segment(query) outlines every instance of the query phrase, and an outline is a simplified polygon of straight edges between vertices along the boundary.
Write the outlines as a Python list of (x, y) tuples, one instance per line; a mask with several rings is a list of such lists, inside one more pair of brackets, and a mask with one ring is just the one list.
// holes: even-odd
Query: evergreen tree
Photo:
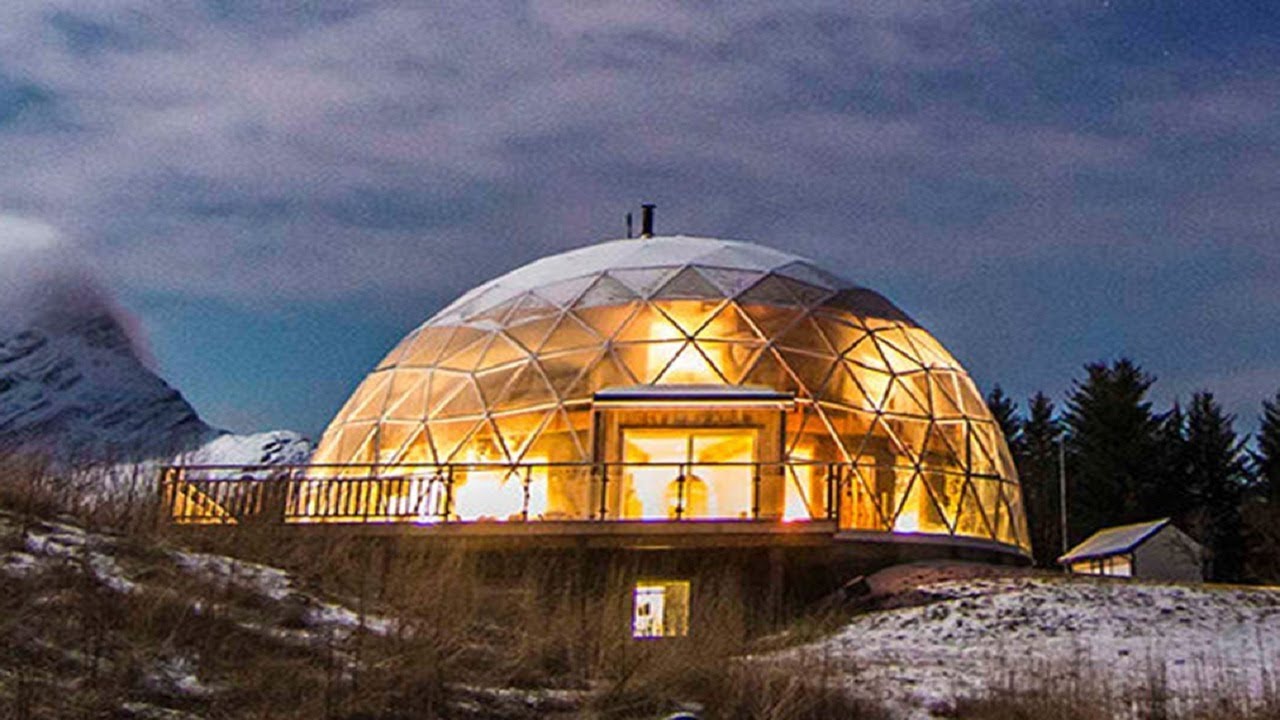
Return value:
[(1219, 581), (1235, 581), (1240, 578), (1244, 556), (1241, 505), (1247, 483), (1244, 444), (1234, 430), (1234, 418), (1224, 412), (1211, 393), (1205, 391), (1194, 394), (1187, 412), (1183, 455), (1191, 499), (1194, 505), (1185, 521), (1209, 548), (1213, 558), (1213, 579)]
[(1273, 399), (1263, 402), (1263, 414), (1260, 420), (1255, 452), (1253, 456), (1255, 475), (1259, 489), (1272, 505), (1280, 506), (1280, 390)]
[(1019, 417), (1016, 403), (1008, 396), (1004, 392), (1000, 385), (995, 385), (987, 397), (986, 402), (987, 406), (1002, 432), (1016, 461), (1019, 454), (1020, 438), (1023, 420)]
[(1160, 476), (1160, 486), (1155, 492), (1147, 493), (1143, 503), (1149, 508), (1148, 516), (1152, 518), (1163, 517), (1184, 518), (1192, 509), (1195, 502), (1191, 492), (1187, 454), (1187, 422), (1179, 403), (1175, 402), (1171, 410), (1162, 417), (1157, 438), (1159, 451), (1153, 462), (1157, 464)]
[(1143, 503), (1159, 493), (1162, 470), (1160, 433), (1161, 421), (1153, 412), (1146, 394), (1155, 380), (1129, 359), (1123, 358), (1111, 364), (1093, 363), (1085, 366), (1087, 378), (1077, 382), (1069, 396), (1064, 418), (1070, 460), (1068, 468), (1069, 539), (1075, 543), (1102, 527), (1149, 519), (1150, 507)]
[(1060, 424), (1055, 418), (1055, 407), (1051, 400), (1042, 393), (1037, 393), (1028, 401), (1028, 417), (1021, 425), (1020, 452), (1016, 459), (1024, 498), (1024, 505), (1033, 547), (1033, 555), (1036, 565), (1042, 567), (1056, 567), (1056, 560), (1062, 553), (1060, 512), (1059, 459), (1059, 441), (1062, 431)]

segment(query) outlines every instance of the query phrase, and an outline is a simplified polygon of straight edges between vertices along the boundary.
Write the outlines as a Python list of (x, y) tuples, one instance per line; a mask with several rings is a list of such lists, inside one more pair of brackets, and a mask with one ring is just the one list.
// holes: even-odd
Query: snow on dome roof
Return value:
[(860, 286), (818, 266), (809, 259), (749, 242), (693, 236), (676, 235), (646, 238), (613, 240), (542, 258), (483, 284), (466, 293), (435, 316), (429, 324), (458, 320), (484, 312), (527, 291), (564, 281), (611, 271), (682, 267), (690, 265), (762, 273), (771, 272), (832, 291), (856, 288)]

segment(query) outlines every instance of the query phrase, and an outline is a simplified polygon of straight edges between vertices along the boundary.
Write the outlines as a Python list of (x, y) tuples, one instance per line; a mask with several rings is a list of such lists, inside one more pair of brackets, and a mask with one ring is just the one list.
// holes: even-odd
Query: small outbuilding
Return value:
[(1205, 548), (1172, 524), (1169, 518), (1101, 529), (1057, 560), (1071, 573), (1162, 580), (1187, 581), (1204, 581), (1207, 556)]

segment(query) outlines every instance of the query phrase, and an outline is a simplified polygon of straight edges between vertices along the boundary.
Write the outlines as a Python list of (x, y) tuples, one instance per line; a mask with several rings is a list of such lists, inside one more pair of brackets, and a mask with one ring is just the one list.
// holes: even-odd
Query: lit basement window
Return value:
[(688, 634), (690, 583), (686, 581), (641, 581), (635, 585), (633, 608), (633, 638), (683, 637)]

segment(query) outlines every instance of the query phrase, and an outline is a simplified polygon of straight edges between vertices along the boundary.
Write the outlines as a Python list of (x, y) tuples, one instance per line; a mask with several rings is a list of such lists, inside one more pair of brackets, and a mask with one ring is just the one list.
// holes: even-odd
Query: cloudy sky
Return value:
[(1160, 402), (1210, 387), (1250, 426), (1260, 400), (1280, 388), (1280, 13), (1271, 2), (915, 2), (908, 0), (754, 2), (406, 2), (293, 0), (7, 0), (0, 4), (0, 216), (54, 228), (92, 266), (144, 329), (161, 372), (212, 422), (237, 430), (289, 427), (317, 435), (361, 377), (399, 337), (470, 286), (542, 255), (622, 234), (624, 213), (645, 199), (659, 204), (658, 230), (745, 238), (806, 254), (889, 296), (939, 336), (986, 389), (998, 382), (1019, 398), (1040, 388), (1060, 397), (1085, 362), (1128, 354), (1157, 376)]

